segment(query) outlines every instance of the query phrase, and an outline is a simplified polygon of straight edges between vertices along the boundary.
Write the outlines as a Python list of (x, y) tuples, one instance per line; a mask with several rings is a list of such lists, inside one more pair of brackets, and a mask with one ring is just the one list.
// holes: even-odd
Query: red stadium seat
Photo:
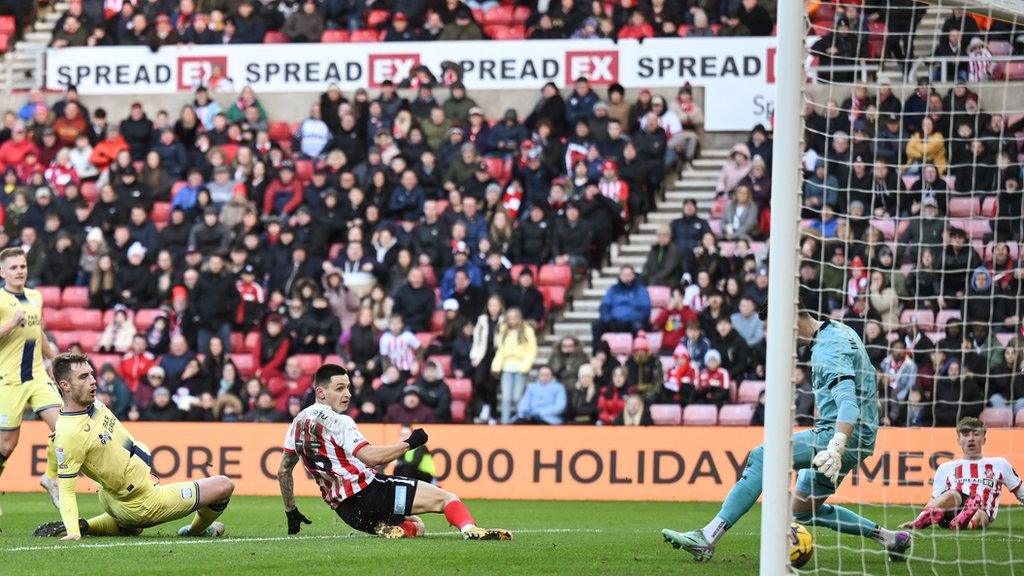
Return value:
[(375, 30), (365, 29), (358, 29), (352, 32), (350, 42), (377, 42), (380, 36), (379, 32)]
[(427, 362), (437, 363), (445, 377), (449, 376), (451, 373), (451, 366), (452, 360), (450, 355), (435, 355), (428, 357)]
[(483, 9), (473, 8), (471, 11), (474, 21), (479, 24), (483, 21), (484, 16)]
[(80, 344), (85, 351), (90, 352), (95, 351), (98, 346), (102, 336), (101, 332), (88, 330), (78, 330), (73, 333), (77, 342)]
[(562, 309), (566, 304), (566, 295), (567, 291), (565, 287), (559, 286), (541, 286), (537, 289), (541, 292), (545, 302), (545, 306), (549, 311), (553, 309)]
[(0, 54), (6, 53), (11, 47), (11, 36), (6, 34), (0, 34)]
[(152, 325), (157, 317), (166, 315), (166, 312), (160, 309), (141, 309), (135, 313), (134, 324), (139, 331), (144, 331), (149, 329)]
[(345, 362), (339, 355), (333, 354), (327, 355), (324, 359), (324, 364), (333, 364), (343, 366), (345, 365)]
[(98, 371), (102, 369), (105, 364), (110, 364), (117, 368), (121, 362), (122, 356), (118, 354), (91, 354), (90, 359), (95, 370)]
[(531, 15), (531, 9), (527, 6), (516, 6), (513, 13), (513, 23), (520, 25), (523, 25)]
[(987, 44), (988, 49), (993, 56), (1007, 56), (1012, 54), (1012, 46), (1009, 41), (999, 40), (990, 40)]
[(572, 271), (569, 265), (559, 265), (552, 264), (542, 266), (539, 273), (538, 284), (544, 286), (562, 286), (568, 289), (572, 287)]
[(952, 320), (958, 321), (962, 318), (959, 310), (940, 310), (937, 315), (936, 320), (936, 326), (938, 330), (944, 330), (947, 323), (948, 323)]
[(237, 153), (239, 147), (238, 144), (233, 143), (229, 143), (223, 145), (219, 147), (221, 151), (224, 155), (225, 159), (228, 164), (232, 163)]
[(512, 24), (514, 17), (514, 12), (515, 8), (512, 6), (498, 6), (485, 11), (482, 23), (485, 25), (493, 25), (497, 24), (504, 25)]
[(994, 218), (998, 216), (998, 197), (992, 196), (984, 198), (982, 205), (982, 210), (981, 215), (987, 217)]
[(299, 181), (305, 183), (312, 179), (313, 168), (312, 161), (307, 159), (300, 159), (295, 161), (296, 177)]
[(676, 404), (654, 404), (650, 406), (650, 411), (652, 419), (656, 425), (679, 425), (682, 421), (682, 408)]
[(997, 339), (1001, 346), (1005, 347), (1009, 345), (1010, 340), (1015, 336), (1013, 333), (1008, 332), (1006, 333), (1000, 333), (996, 334)]
[(908, 325), (912, 323), (916, 320), (920, 330), (924, 332), (929, 332), (935, 330), (935, 322), (934, 313), (930, 310), (904, 310), (899, 318), (902, 325)]
[(1015, 422), (1015, 427), (1024, 427), (1024, 408), (1016, 413)]
[(290, 42), (289, 38), (283, 33), (278, 31), (269, 31), (264, 34), (263, 41), (264, 44), (285, 44)]
[(257, 344), (260, 338), (260, 333), (257, 331), (253, 331), (246, 334), (245, 339), (245, 348), (250, 351), (257, 349)]
[(104, 326), (112, 324), (114, 321), (116, 313), (114, 309), (107, 309), (103, 314), (103, 324)]
[(14, 36), (16, 31), (16, 20), (14, 16), (8, 15), (0, 16), (0, 34), (11, 36)]
[(649, 346), (651, 353), (657, 355), (661, 348), (663, 336), (663, 332), (647, 332), (646, 336)]
[(467, 406), (466, 402), (459, 400), (453, 400), (450, 406), (452, 421), (454, 423), (462, 423), (466, 421), (467, 411)]
[(443, 331), (445, 314), (443, 310), (434, 310), (434, 311), (431, 317), (430, 328), (431, 332), (439, 332)]
[(50, 334), (52, 338), (57, 344), (58, 352), (66, 352), (72, 343), (77, 341), (77, 336), (76, 332), (70, 331), (52, 331)]
[(891, 219), (871, 219), (869, 225), (879, 230), (886, 241), (892, 241), (896, 236), (896, 222)]
[(350, 39), (350, 34), (348, 30), (340, 29), (338, 30), (325, 30), (322, 35), (321, 40), (322, 43), (347, 43)]
[(155, 222), (169, 222), (172, 209), (171, 208), (171, 202), (155, 202), (150, 214), (150, 218)]
[(950, 220), (950, 225), (961, 229), (965, 231), (971, 240), (982, 238), (991, 233), (991, 228), (988, 219), (956, 219)]
[(485, 28), (485, 32), (487, 36), (494, 40), (521, 40), (525, 38), (525, 28), (521, 25), (515, 25), (511, 26), (503, 25), (490, 25)]
[(46, 330), (52, 332), (69, 330), (70, 328), (69, 324), (66, 319), (66, 315), (62, 309), (54, 308), (46, 308), (43, 312), (43, 316)]
[(242, 378), (250, 378), (255, 372), (255, 368), (252, 355), (250, 354), (243, 354), (233, 353), (231, 356), (232, 362), (237, 368), (239, 373)]
[(692, 404), (684, 408), (682, 422), (685, 425), (697, 425), (710, 426), (717, 425), (718, 421), (718, 408), (714, 405), (708, 405)]
[(248, 350), (245, 345), (245, 334), (240, 332), (232, 332), (230, 339), (230, 348), (233, 353), (246, 353)]
[(83, 308), (77, 308), (69, 309), (65, 308), (65, 313), (68, 323), (72, 326), (74, 330), (83, 331), (95, 331), (100, 332), (104, 329), (103, 312), (99, 310)]
[(752, 404), (757, 403), (761, 392), (765, 390), (766, 383), (764, 381), (754, 380), (745, 380), (740, 384), (737, 398), (737, 402), (742, 403), (748, 403)]
[(746, 426), (750, 425), (751, 419), (755, 410), (755, 406), (751, 404), (732, 404), (728, 405), (724, 405), (719, 412), (718, 417), (718, 424), (724, 426)]
[(316, 354), (298, 354), (291, 357), (296, 359), (302, 368), (304, 374), (311, 375), (315, 373), (322, 363), (322, 357)]
[(416, 338), (420, 343), (421, 349), (425, 349), (432, 343), (434, 339), (440, 336), (440, 332), (420, 332), (415, 334)]
[(629, 333), (606, 333), (602, 335), (602, 340), (608, 342), (611, 351), (613, 355), (628, 355), (632, 353), (633, 336)]
[(950, 199), (948, 207), (948, 216), (956, 218), (970, 217), (981, 214), (981, 207), (978, 198), (955, 197)]
[(995, 65), (992, 76), (994, 80), (1024, 80), (1024, 61), (1013, 61), (1011, 62), (999, 62)]
[(61, 288), (57, 286), (40, 286), (36, 288), (41, 294), (43, 302), (43, 306), (47, 308), (59, 308), (61, 305)]
[(292, 134), (292, 130), (288, 122), (282, 121), (273, 121), (269, 123), (269, 130), (268, 134), (271, 140), (275, 141), (282, 141), (280, 140), (290, 141)]
[(712, 219), (719, 219), (723, 217), (726, 208), (728, 203), (728, 199), (725, 195), (716, 199), (713, 204), (710, 212)]
[(517, 282), (520, 274), (524, 269), (529, 268), (533, 274), (535, 279), (535, 284), (538, 276), (538, 269), (536, 265), (528, 264), (515, 264), (511, 266), (510, 275), (513, 282)]
[(668, 356), (659, 356), (659, 358), (662, 368), (664, 374), (668, 374), (675, 366), (675, 362), (672, 357)]
[(63, 289), (61, 297), (61, 302), (60, 304), (62, 308), (84, 308), (88, 306), (89, 302), (88, 287), (70, 286)]
[(390, 14), (389, 10), (377, 9), (367, 11), (365, 18), (367, 26), (374, 29), (378, 29), (387, 23), (390, 18)]
[(466, 378), (459, 379), (455, 378), (445, 379), (450, 390), (453, 400), (468, 401), (472, 400), (472, 393), (473, 389), (471, 380)]
[(1014, 416), (1011, 408), (985, 408), (980, 415), (980, 419), (989, 427), (995, 428), (1012, 427), (1013, 425)]
[(665, 286), (648, 286), (647, 290), (649, 297), (651, 306), (654, 307), (664, 308), (668, 307), (671, 296), (671, 289)]
[(425, 283), (432, 288), (436, 288), (438, 285), (438, 280), (435, 272), (432, 266), (426, 265), (422, 265), (418, 267), (423, 272), (424, 278)]
[(715, 237), (722, 237), (723, 223), (721, 218), (715, 218), (708, 221), (709, 229), (713, 233)]

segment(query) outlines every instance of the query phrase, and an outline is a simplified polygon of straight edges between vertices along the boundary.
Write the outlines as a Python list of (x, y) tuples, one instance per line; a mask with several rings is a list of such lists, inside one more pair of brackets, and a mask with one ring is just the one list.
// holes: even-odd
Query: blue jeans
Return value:
[(209, 354), (209, 343), (213, 336), (219, 336), (224, 345), (225, 353), (231, 353), (231, 327), (230, 323), (224, 323), (215, 330), (200, 328), (197, 331), (197, 352), (205, 354)]
[(513, 414), (513, 406), (518, 404), (524, 393), (527, 381), (527, 374), (518, 372), (510, 372), (504, 371), (501, 376), (501, 406), (502, 410), (501, 419), (501, 424), (507, 424), (511, 422)]

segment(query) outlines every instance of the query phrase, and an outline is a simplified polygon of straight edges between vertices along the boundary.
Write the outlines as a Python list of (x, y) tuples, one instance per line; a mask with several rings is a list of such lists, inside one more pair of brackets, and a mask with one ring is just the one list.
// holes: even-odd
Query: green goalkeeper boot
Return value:
[(668, 529), (663, 529), (662, 534), (665, 541), (669, 543), (676, 549), (682, 549), (690, 553), (697, 562), (707, 562), (712, 558), (714, 551), (714, 545), (709, 543), (704, 536), (702, 530), (695, 530), (684, 533), (679, 532)]

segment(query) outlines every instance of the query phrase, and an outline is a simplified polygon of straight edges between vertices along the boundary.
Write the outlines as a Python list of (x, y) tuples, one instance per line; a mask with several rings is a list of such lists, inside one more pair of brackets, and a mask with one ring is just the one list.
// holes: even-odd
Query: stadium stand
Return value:
[[(494, 422), (500, 394), (515, 393), (491, 373), (494, 355), (514, 354), (551, 367), (569, 395), (569, 421), (595, 423), (603, 400), (619, 397), (612, 378), (621, 368), (627, 393), (642, 397), (655, 424), (744, 424), (759, 421), (764, 383), (764, 326), (752, 312), (767, 298), (767, 215), (770, 208), (771, 133), (761, 125), (724, 146), (701, 135), (700, 106), (685, 99), (689, 86), (624, 102), (617, 91), (578, 86), (543, 102), (524, 120), (493, 110), (464, 107), (468, 121), (446, 117), (466, 104), (438, 85), (425, 100), (387, 88), (380, 94), (324, 92), (301, 123), (279, 121), (248, 88), (220, 103), (203, 92), (177, 115), (150, 119), (142, 107), (111, 110), (70, 90), (56, 102), (35, 91), (5, 119), (0, 155), (4, 176), (2, 246), (42, 244), (30, 264), (30, 277), (43, 293), (48, 330), (61, 349), (78, 346), (114, 368), (104, 388), (124, 416), (148, 417), (134, 397), (152, 381), (138, 366), (161, 365), (181, 418), (244, 420), (262, 390), (274, 390), (280, 406), (306, 394), (309, 377), (322, 360), (345, 362), (356, 376), (352, 414), (362, 421), (378, 421), (403, 385), (416, 386), (429, 401), (449, 401), (452, 421)], [(978, 268), (1003, 276), (989, 286), (1003, 316), (991, 318), (991, 348), (1021, 350), (1021, 329), (1020, 206), (1018, 140), (1024, 121), (977, 125), (991, 156), (973, 167), (1004, 160), (999, 177), (980, 187), (975, 170), (932, 175), (906, 166), (911, 135), (901, 99), (896, 132), (866, 122), (862, 109), (890, 107), (877, 97), (882, 82), (843, 102), (812, 102), (807, 141), (805, 200), (820, 192), (844, 216), (861, 203), (860, 218), (827, 219), (818, 205), (804, 213), (801, 303), (819, 313), (849, 322), (862, 331), (881, 375), (895, 340), (907, 342), (926, 403), (934, 380), (949, 375), (928, 356), (973, 332), (971, 298), (958, 293)], [(265, 42), (359, 42), (452, 37), (581, 38), (639, 34), (772, 33), (771, 16), (681, 15), (639, 7), (640, 25), (616, 2), (538, 14), (533, 4), (506, 2), (482, 10), (471, 3), (412, 15), (399, 10), (329, 15), (296, 2), (242, 7), (236, 15), (198, 14), (189, 0), (182, 0), (178, 12), (152, 15), (154, 33), (122, 43), (184, 42), (205, 25), (213, 42), (236, 42), (216, 26), (232, 27)], [(70, 4), (54, 29), (55, 44), (83, 35), (64, 26), (69, 19), (90, 20), (84, 44), (122, 44), (120, 21), (138, 17), (127, 2), (118, 14), (88, 15), (89, 3)], [(977, 400), (977, 410), (992, 425), (1022, 424), (1020, 353), (1001, 360), (1010, 395)], [(865, 175), (814, 187), (817, 165), (855, 164), (838, 132), (853, 135), (852, 148), (865, 159)], [(566, 101), (602, 102), (629, 136), (612, 142), (602, 114), (583, 108), (581, 124), (570, 125)], [(505, 345), (505, 307), (523, 311), (525, 345)], [(965, 87), (941, 88), (921, 85), (944, 102), (985, 101)], [(432, 398), (423, 360), (437, 366), (451, 400)], [(211, 409), (203, 394), (240, 398), (241, 413)], [(869, 26), (869, 58), (885, 52), (885, 27)], [(810, 17), (833, 28), (836, 7), (826, 1)], [(594, 391), (578, 383), (582, 365), (594, 365)], [(948, 126), (963, 109), (932, 110)], [(950, 189), (914, 205), (909, 194)], [(1015, 50), (1006, 40), (991, 40), (991, 53)], [(909, 248), (937, 241), (929, 258)], [(726, 389), (717, 402), (693, 390)], [(182, 376), (192, 356), (200, 360), (201, 371)], [(1010, 66), (992, 71), (992, 80), (1015, 74)], [(575, 163), (573, 147), (597, 151)], [(403, 316), (404, 329), (391, 328), (392, 313)], [(988, 391), (1006, 382), (973, 382)], [(512, 150), (496, 145), (507, 137), (517, 142)], [(948, 157), (962, 153), (950, 136)], [(137, 350), (129, 333), (143, 336)]]

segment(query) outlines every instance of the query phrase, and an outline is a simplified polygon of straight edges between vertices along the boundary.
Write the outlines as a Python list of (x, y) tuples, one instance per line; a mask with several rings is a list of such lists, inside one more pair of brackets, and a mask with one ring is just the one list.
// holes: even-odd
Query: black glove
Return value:
[(288, 534), (296, 534), (300, 532), (301, 524), (311, 524), (311, 521), (307, 518), (296, 508), (286, 512), (286, 514), (288, 525)]
[(428, 439), (427, 433), (422, 429), (418, 428), (413, 430), (408, 438), (405, 442), (409, 445), (410, 449), (415, 449), (424, 445)]

